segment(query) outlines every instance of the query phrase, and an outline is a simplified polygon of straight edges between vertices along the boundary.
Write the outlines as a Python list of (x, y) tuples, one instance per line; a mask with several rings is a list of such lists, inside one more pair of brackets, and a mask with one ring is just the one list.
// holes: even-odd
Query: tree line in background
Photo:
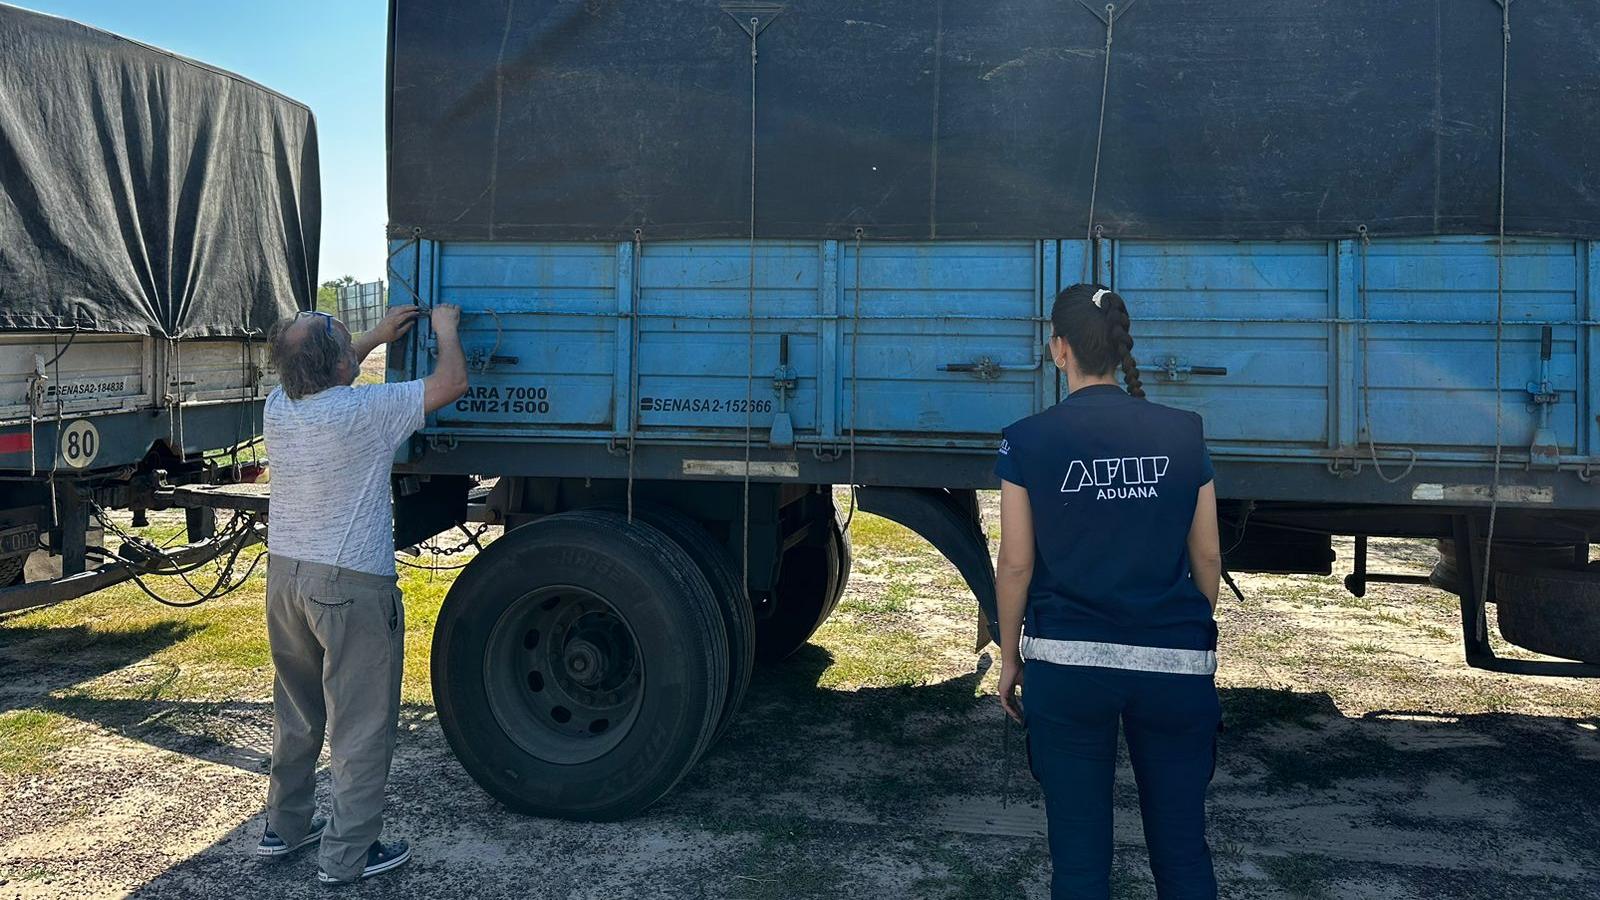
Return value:
[(343, 286), (354, 285), (358, 283), (356, 278), (347, 274), (336, 279), (323, 282), (318, 289), (316, 306), (317, 310), (331, 314), (337, 315), (338, 311), (337, 294), (337, 289)]

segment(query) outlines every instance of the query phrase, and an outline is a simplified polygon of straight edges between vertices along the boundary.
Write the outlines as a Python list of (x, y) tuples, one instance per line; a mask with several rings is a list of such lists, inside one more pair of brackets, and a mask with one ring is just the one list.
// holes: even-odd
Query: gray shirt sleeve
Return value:
[(391, 447), (397, 447), (425, 424), (424, 383), (420, 380), (365, 386), (357, 389), (356, 395), (361, 401), (359, 408), (360, 426), (369, 429)]

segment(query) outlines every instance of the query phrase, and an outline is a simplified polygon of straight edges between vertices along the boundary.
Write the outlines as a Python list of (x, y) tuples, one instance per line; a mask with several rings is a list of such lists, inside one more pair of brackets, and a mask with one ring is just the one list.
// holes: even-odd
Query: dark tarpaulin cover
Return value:
[[(1112, 32), (1103, 147), (1093, 218), (1111, 236), (1260, 239), (1352, 237), (1362, 223), (1374, 234), (1494, 233), (1499, 225), (1502, 8), (1491, 0), (1123, 0)], [(751, 6), (705, 0), (391, 0), (390, 236), (447, 239), (628, 239), (638, 226), (648, 239), (746, 237), (751, 224), (750, 38), (726, 6), (747, 23)], [(847, 237), (860, 225), (870, 239), (1077, 237), (1086, 233), (1107, 50), (1103, 0), (789, 0), (758, 36), (756, 230), (761, 237)], [(1600, 237), (1600, 2), (1511, 3), (1505, 226), (1513, 233)]]
[(74, 22), (0, 5), (0, 329), (72, 329), (171, 337), (237, 336), (260, 331), (314, 299), (320, 224), (318, 165), (314, 121), (308, 108), (237, 76)]

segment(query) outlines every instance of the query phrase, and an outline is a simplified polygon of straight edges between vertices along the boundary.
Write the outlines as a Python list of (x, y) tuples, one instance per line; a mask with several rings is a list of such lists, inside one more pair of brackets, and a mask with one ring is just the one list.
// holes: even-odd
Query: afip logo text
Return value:
[(1158, 496), (1155, 487), (1169, 470), (1170, 458), (1166, 456), (1097, 459), (1089, 462), (1074, 460), (1069, 467), (1061, 488), (1062, 493), (1076, 493), (1088, 488), (1097, 488), (1097, 499), (1153, 498)]

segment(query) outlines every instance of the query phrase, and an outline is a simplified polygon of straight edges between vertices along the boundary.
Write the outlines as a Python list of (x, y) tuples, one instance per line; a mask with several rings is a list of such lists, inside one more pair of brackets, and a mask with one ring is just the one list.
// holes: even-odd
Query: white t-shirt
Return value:
[(390, 475), (395, 450), (425, 423), (424, 384), (418, 380), (357, 387), (339, 386), (293, 401), (276, 388), (265, 401), (264, 432), (270, 466), (271, 493), (267, 547), (271, 555), (333, 565), (382, 576), (395, 576)]

